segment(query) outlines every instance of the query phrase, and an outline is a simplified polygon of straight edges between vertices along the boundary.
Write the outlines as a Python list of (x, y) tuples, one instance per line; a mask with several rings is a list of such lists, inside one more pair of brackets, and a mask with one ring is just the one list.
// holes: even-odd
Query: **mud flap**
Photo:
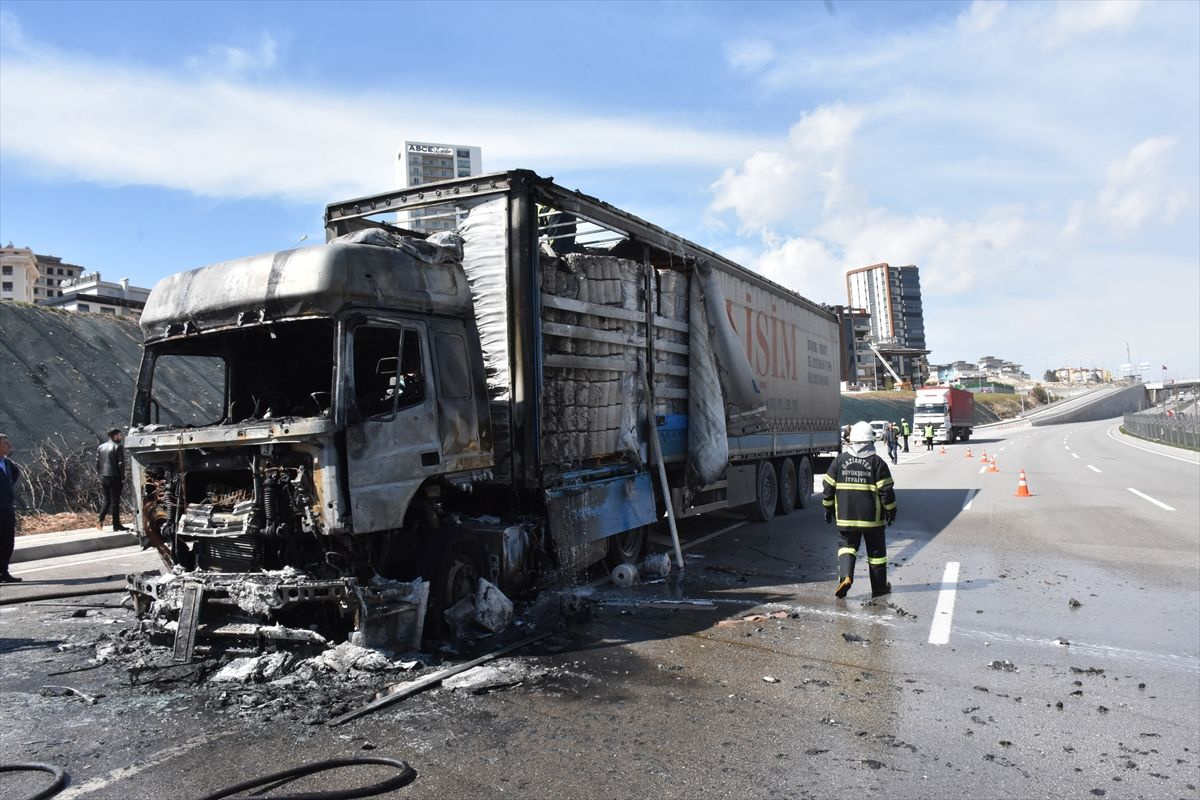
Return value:
[(196, 583), (190, 582), (184, 585), (182, 596), (182, 601), (173, 648), (173, 661), (177, 663), (186, 663), (192, 660), (200, 614), (203, 603), (203, 585)]

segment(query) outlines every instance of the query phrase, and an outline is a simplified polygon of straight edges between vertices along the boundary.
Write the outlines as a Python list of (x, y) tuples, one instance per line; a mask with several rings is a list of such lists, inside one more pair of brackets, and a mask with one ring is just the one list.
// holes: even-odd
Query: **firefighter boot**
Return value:
[(872, 590), (872, 597), (878, 597), (890, 594), (892, 589), (890, 582), (887, 579), (887, 565), (885, 557), (880, 564), (869, 564), (869, 572)]
[(834, 595), (839, 598), (844, 598), (847, 594), (852, 585), (856, 559), (856, 550), (847, 547), (843, 547), (838, 550), (839, 572), (839, 580)]

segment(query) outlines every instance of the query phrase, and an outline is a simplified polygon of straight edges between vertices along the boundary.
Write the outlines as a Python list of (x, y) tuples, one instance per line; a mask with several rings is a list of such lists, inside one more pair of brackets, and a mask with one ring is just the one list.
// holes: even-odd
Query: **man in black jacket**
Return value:
[(838, 550), (839, 576), (835, 597), (844, 598), (852, 585), (857, 552), (861, 541), (865, 536), (873, 598), (889, 594), (892, 588), (887, 579), (887, 563), (885, 527), (895, 522), (897, 507), (892, 478), (886, 462), (875, 453), (873, 428), (866, 422), (858, 422), (851, 429), (850, 448), (835, 459), (824, 478), (823, 504), (827, 523), (836, 522), (841, 538), (841, 545)]
[(15, 498), (16, 486), (20, 479), (20, 471), (16, 464), (7, 458), (11, 448), (7, 435), (0, 434), (0, 583), (14, 583), (23, 580), (9, 574), (9, 567), (15, 544)]
[(102, 531), (105, 518), (111, 508), (114, 531), (129, 530), (121, 525), (119, 517), (125, 467), (124, 460), (123, 435), (121, 429), (115, 428), (107, 432), (108, 440), (98, 447), (96, 467), (103, 490), (104, 503), (100, 511), (97, 529)]

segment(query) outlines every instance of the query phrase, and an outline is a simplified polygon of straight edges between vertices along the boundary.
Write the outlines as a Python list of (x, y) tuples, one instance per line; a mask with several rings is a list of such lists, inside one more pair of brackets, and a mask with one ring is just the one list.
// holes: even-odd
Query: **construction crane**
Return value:
[(905, 390), (911, 390), (912, 386), (910, 380), (901, 378), (888, 361), (877, 348), (874, 342), (867, 338), (867, 343), (869, 347), (892, 377), (894, 381), (894, 388)]

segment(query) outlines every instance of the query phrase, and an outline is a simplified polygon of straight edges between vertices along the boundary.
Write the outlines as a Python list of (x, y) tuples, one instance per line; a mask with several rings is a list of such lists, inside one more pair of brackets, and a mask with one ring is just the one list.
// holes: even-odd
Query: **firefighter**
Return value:
[(839, 576), (835, 597), (844, 598), (852, 585), (857, 553), (861, 539), (865, 537), (873, 598), (889, 594), (892, 586), (887, 579), (887, 560), (884, 526), (894, 524), (897, 508), (892, 478), (885, 460), (875, 453), (873, 429), (869, 423), (861, 421), (851, 426), (850, 449), (839, 454), (824, 477), (823, 505), (827, 524), (836, 522), (841, 538), (841, 545), (838, 551)]

